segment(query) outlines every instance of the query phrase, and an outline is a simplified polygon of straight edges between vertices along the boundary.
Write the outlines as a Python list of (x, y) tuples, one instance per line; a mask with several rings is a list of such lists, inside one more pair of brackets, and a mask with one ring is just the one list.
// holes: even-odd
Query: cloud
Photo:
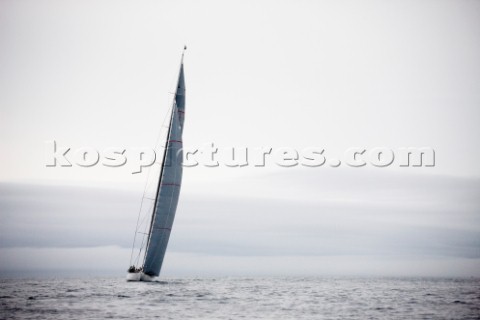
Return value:
[[(169, 251), (161, 275), (165, 277), (192, 276), (480, 276), (480, 259), (437, 257), (362, 255), (332, 256), (309, 256), (295, 255), (273, 256), (223, 256), (193, 253), (180, 253)], [(15, 276), (29, 276), (48, 275), (52, 276), (67, 275), (73, 276), (82, 274), (123, 276), (128, 266), (129, 249), (112, 246), (89, 248), (0, 248), (0, 275)]]
[(135, 193), (129, 193), (119, 190), (113, 190), (94, 188), (60, 186), (7, 184), (0, 184), (1, 193), (0, 198), (0, 243), (2, 247), (22, 247), (26, 246), (35, 247), (77, 247), (111, 245), (118, 245), (129, 246), (132, 237), (138, 210), (138, 197), (135, 199)]
[[(301, 257), (315, 265), (324, 259), (340, 262), (349, 257), (354, 261), (362, 261), (366, 267), (370, 258), (375, 266), (387, 265), (396, 260), (398, 273), (409, 264), (405, 261), (424, 261), (423, 267), (438, 260), (443, 270), (455, 263), (459, 263), (458, 270), (466, 270), (480, 258), (480, 229), (479, 204), (476, 195), (479, 188), (479, 180), (472, 179), (411, 174), (361, 172), (290, 170), (274, 174), (245, 176), (236, 180), (218, 181), (204, 192), (182, 194), (168, 251), (172, 255), (195, 257), (217, 262), (224, 261), (226, 273), (236, 274), (242, 267), (230, 261), (246, 263), (255, 259), (271, 259), (271, 272), (301, 272), (293, 263), (276, 266), (277, 258), (288, 257), (286, 261), (293, 261), (293, 257)], [(86, 248), (113, 247), (128, 251), (131, 246), (140, 197), (138, 193), (112, 189), (53, 186), (2, 184), (0, 200), (0, 234), (2, 255), (8, 252), (11, 262), (15, 252), (22, 256), (22, 250), (53, 250), (59, 255), (77, 251), (79, 261), (94, 261)], [(115, 255), (116, 250), (103, 252), (106, 256)], [(193, 272), (197, 269), (189, 264), (186, 268)], [(77, 267), (85, 265), (78, 261)], [(118, 264), (127, 263), (128, 258)], [(176, 265), (179, 271), (184, 267)]]

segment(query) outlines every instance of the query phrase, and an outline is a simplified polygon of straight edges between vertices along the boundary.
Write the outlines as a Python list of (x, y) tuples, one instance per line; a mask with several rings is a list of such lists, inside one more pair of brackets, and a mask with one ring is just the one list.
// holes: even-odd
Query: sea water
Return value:
[(0, 319), (210, 319), (409, 319), (480, 319), (480, 279), (396, 278), (201, 278), (163, 279), (157, 283), (127, 282), (122, 278), (106, 278), (0, 279)]

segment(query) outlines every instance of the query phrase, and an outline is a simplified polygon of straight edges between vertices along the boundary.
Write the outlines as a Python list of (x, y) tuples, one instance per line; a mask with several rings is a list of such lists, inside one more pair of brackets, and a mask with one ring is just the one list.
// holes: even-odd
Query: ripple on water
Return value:
[(27, 282), (19, 280), (2, 280), (0, 290), (0, 319), (56, 319), (75, 318), (151, 319), (158, 315), (163, 319), (199, 318), (204, 319), (316, 319), (320, 318), (331, 319), (345, 318), (352, 319), (459, 319), (478, 319), (480, 303), (480, 279), (370, 279), (286, 278), (259, 278), (173, 279), (149, 283), (129, 283), (113, 278), (99, 279), (32, 280)]

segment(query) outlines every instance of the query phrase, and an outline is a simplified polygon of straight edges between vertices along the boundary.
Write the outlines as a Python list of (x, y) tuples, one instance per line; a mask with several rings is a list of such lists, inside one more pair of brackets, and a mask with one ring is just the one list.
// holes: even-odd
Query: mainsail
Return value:
[(139, 271), (146, 275), (151, 277), (159, 275), (163, 262), (173, 223), (179, 198), (182, 176), (182, 160), (183, 156), (182, 143), (182, 138), (185, 109), (185, 85), (183, 61), (183, 53), (175, 92), (165, 148), (156, 194), (155, 201), (153, 208), (149, 230), (147, 234), (148, 238), (142, 267)]

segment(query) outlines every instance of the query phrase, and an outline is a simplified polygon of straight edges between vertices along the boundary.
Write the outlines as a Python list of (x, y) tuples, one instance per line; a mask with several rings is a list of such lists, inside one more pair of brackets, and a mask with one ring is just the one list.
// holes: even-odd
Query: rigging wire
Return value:
[[(148, 169), (147, 176), (142, 197), (138, 214), (136, 226), (133, 241), (130, 259), (130, 265), (132, 265), (133, 254), (135, 249), (135, 245), (139, 228), (145, 219), (149, 215), (146, 214), (140, 223), (140, 219), (147, 190), (148, 186), (151, 181), (151, 173), (152, 165)], [(160, 139), (165, 133), (165, 124), (168, 117), (173, 107), (174, 106), (170, 106), (167, 111), (162, 122), (154, 147), (155, 152), (158, 148), (159, 149), (158, 145), (161, 140)], [(143, 242), (145, 236), (144, 234), (142, 241), (142, 245), (143, 247)], [(147, 213), (150, 211), (151, 205), (148, 211), (147, 209)], [(142, 247), (139, 248), (141, 253)], [(163, 149), (166, 146), (162, 146)], [(166, 133), (168, 134), (168, 130)], [(138, 261), (138, 257), (136, 260)]]

